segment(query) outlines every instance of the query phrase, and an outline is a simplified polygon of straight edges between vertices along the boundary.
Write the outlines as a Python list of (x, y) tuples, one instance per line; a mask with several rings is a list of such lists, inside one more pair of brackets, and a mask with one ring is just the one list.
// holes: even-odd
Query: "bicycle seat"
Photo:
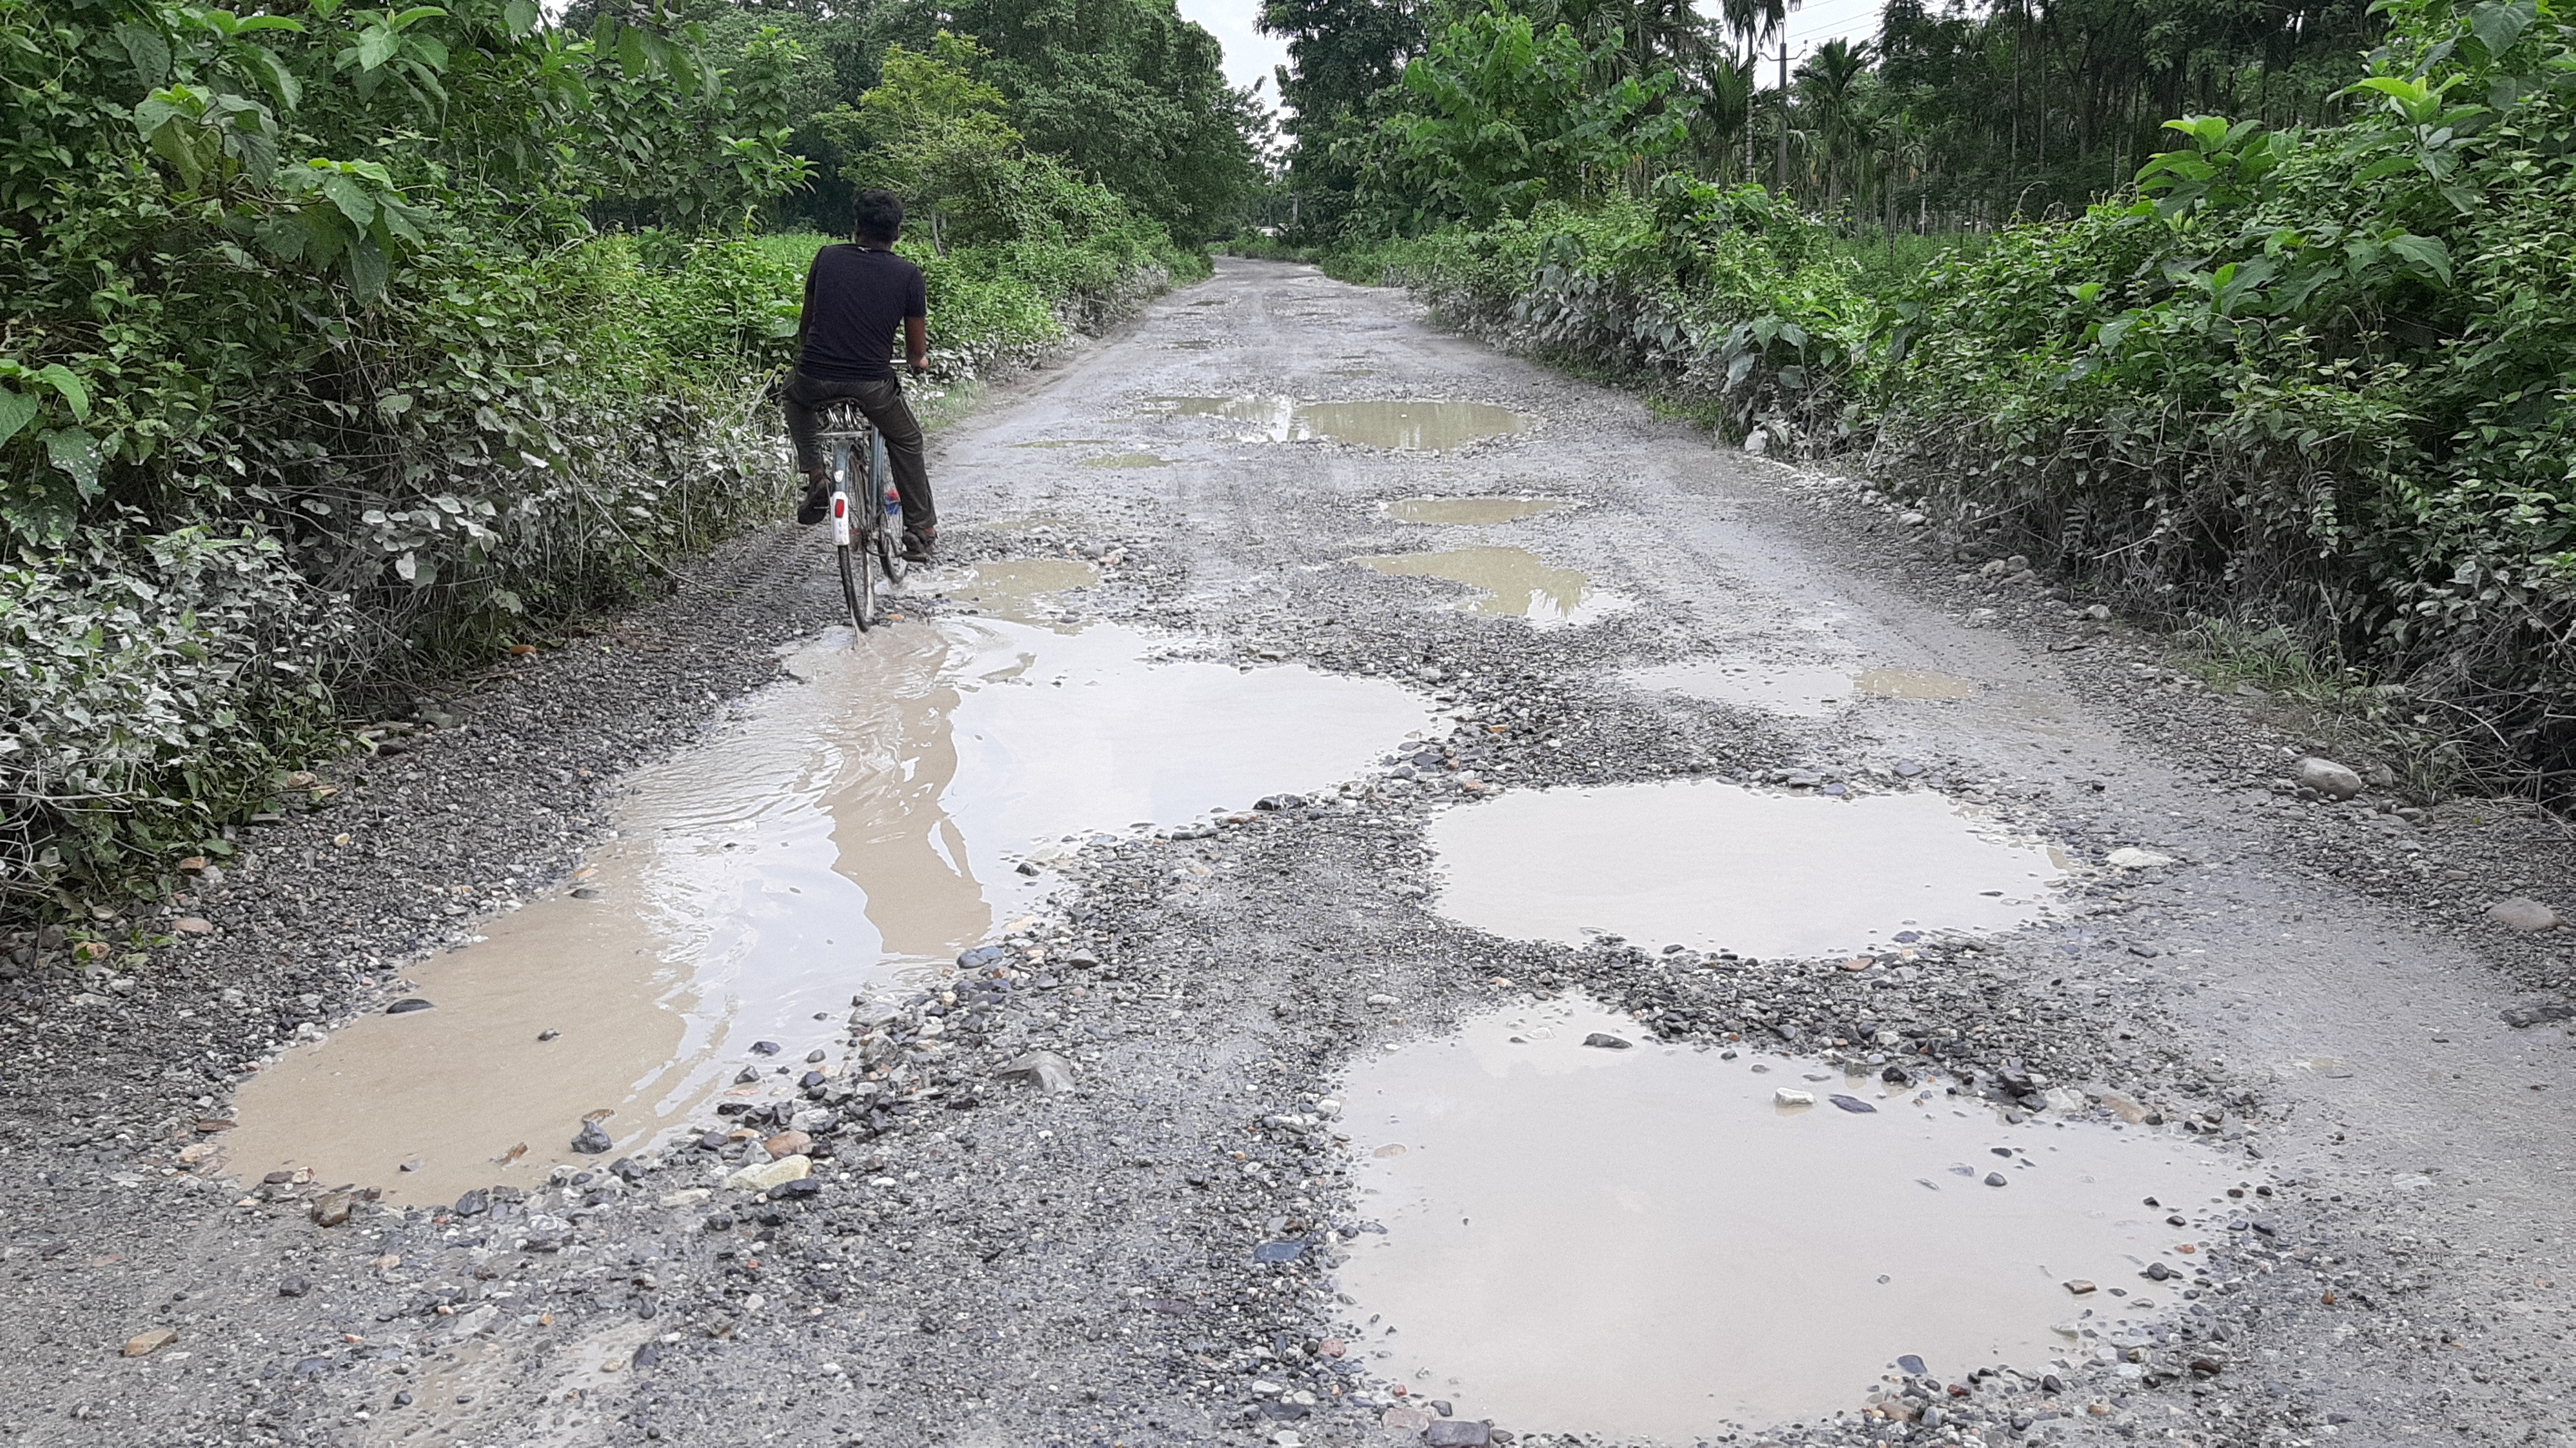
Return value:
[(826, 404), (817, 411), (818, 433), (825, 434), (858, 435), (866, 433), (871, 427), (862, 411), (854, 402), (837, 401)]

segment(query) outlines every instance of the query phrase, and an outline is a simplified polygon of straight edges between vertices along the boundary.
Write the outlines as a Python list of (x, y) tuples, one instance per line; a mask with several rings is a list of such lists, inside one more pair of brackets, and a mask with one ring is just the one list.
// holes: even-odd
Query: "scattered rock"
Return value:
[(2097, 1290), (2096, 1284), (2088, 1280), (2082, 1279), (2069, 1279), (2063, 1285), (2072, 1295), (2081, 1296), (2090, 1294)]
[(1296, 1260), (1305, 1253), (1308, 1244), (1301, 1240), (1288, 1239), (1259, 1243), (1254, 1250), (1254, 1260), (1265, 1263), (1282, 1263)]
[(1990, 1187), (2003, 1187), (2008, 1185), (2008, 1178), (1999, 1172), (1989, 1172), (1983, 1179), (1983, 1183)]
[(146, 1356), (177, 1341), (178, 1335), (175, 1330), (164, 1327), (149, 1330), (134, 1336), (123, 1345), (122, 1355), (129, 1358)]
[(1899, 1355), (1895, 1362), (1900, 1371), (1908, 1375), (1920, 1377), (1926, 1375), (1928, 1370), (1924, 1359), (1914, 1354)]
[(2576, 1019), (2576, 1007), (2555, 1003), (2511, 1007), (2501, 1012), (2501, 1019), (2510, 1026), (2519, 1029), (2542, 1023)]
[(204, 935), (213, 933), (215, 928), (211, 921), (198, 917), (182, 917), (172, 922), (172, 928), (181, 934)]
[(1425, 1431), (1424, 1442), (1432, 1448), (1482, 1448), (1492, 1442), (1490, 1426), (1482, 1422), (1452, 1418), (1433, 1421)]
[(2348, 767), (2323, 757), (2309, 756), (2296, 761), (2293, 777), (2296, 784), (2336, 800), (2348, 800), (2362, 793), (2364, 783), (2360, 775)]
[(315, 1199), (310, 1210), (311, 1218), (317, 1225), (328, 1228), (346, 1223), (354, 1211), (354, 1200), (351, 1195), (341, 1192), (329, 1192)]
[(613, 1140), (597, 1120), (586, 1120), (570, 1144), (572, 1150), (586, 1154), (603, 1154), (614, 1148)]
[(1035, 1086), (1044, 1094), (1054, 1094), (1074, 1089), (1074, 1065), (1062, 1055), (1052, 1051), (1037, 1050), (1025, 1053), (995, 1071), (996, 1078), (1007, 1080), (1021, 1080)]
[(1776, 1106), (1812, 1106), (1816, 1100), (1815, 1096), (1808, 1091), (1787, 1087), (1780, 1087), (1775, 1089), (1774, 1097)]
[(2124, 847), (2111, 851), (2107, 857), (2107, 863), (2116, 868), (2127, 869), (2146, 869), (2170, 866), (2177, 862), (2172, 857), (2136, 847)]
[(1262, 811), (1279, 811), (1304, 807), (1308, 802), (1305, 797), (1294, 794), (1275, 794), (1262, 797), (1256, 802), (1254, 809)]
[(806, 1132), (793, 1129), (777, 1133), (767, 1138), (762, 1144), (772, 1160), (807, 1153), (812, 1145), (812, 1137)]
[(746, 1166), (727, 1177), (722, 1184), (727, 1188), (764, 1192), (785, 1182), (809, 1177), (811, 1170), (811, 1159), (804, 1155), (791, 1155), (770, 1162)]
[(423, 998), (406, 998), (395, 1001), (386, 1007), (385, 1013), (390, 1015), (411, 1013), (435, 1008), (433, 1003)]
[(489, 1188), (476, 1188), (463, 1193), (451, 1208), (453, 1214), (459, 1217), (468, 1217), (480, 1215), (489, 1209)]
[(2563, 922), (2553, 907), (2525, 897), (2511, 897), (2490, 907), (2486, 913), (2487, 920), (2512, 930), (2529, 933), (2543, 932), (2556, 928)]
[(278, 1296), (290, 1298), (300, 1298), (306, 1295), (310, 1289), (309, 1280), (301, 1275), (285, 1277), (278, 1285)]
[(1588, 1034), (1582, 1044), (1589, 1047), (1613, 1050), (1624, 1050), (1632, 1048), (1633, 1042), (1605, 1033), (1596, 1032)]
[(1846, 1112), (1858, 1114), (1875, 1114), (1877, 1109), (1873, 1104), (1844, 1094), (1832, 1094), (1828, 1099), (1836, 1106)]

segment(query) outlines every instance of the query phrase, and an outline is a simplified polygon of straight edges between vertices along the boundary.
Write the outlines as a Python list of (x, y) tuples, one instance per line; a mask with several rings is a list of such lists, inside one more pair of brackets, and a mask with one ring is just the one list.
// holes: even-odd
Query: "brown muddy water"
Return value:
[(1307, 402), (1276, 395), (1244, 394), (1232, 396), (1155, 397), (1147, 400), (1169, 416), (1210, 416), (1245, 425), (1234, 434), (1235, 440), (1283, 442), (1322, 438), (1387, 449), (1445, 451), (1491, 437), (1513, 434), (1527, 427), (1526, 418), (1503, 407), (1468, 402), (1423, 400)]
[(1974, 681), (1929, 670), (1881, 667), (1863, 671), (1852, 681), (1858, 693), (1883, 698), (1938, 701), (1972, 698), (1979, 692)]
[[(2043, 1373), (2175, 1312), (2208, 1241), (2224, 1232), (2229, 1166), (2204, 1148), (2144, 1128), (2046, 1119), (2008, 1126), (1994, 1110), (1948, 1097), (1938, 1081), (1895, 1087), (1799, 1057), (1738, 1058), (1658, 1045), (1632, 1021), (1581, 1000), (1523, 1003), (1351, 1069), (1342, 1099), (1364, 1218), (1386, 1229), (1357, 1235), (1339, 1277), (1371, 1368), (1469, 1419), (1491, 1418), (1514, 1430), (1689, 1443), (1726, 1432), (1856, 1413), (1909, 1353), (1945, 1383), (1992, 1364)], [(1783, 1085), (1813, 1095), (1813, 1106), (1776, 1105)], [(2159, 1260), (2181, 1279), (2150, 1284), (2139, 1273)], [(1583, 1045), (1596, 1032), (1632, 1042), (1627, 1050)], [(1861, 1114), (1830, 1103), (1835, 1093), (1875, 1109)], [(2174, 1209), (2195, 1225), (2165, 1226)]]
[(1750, 707), (1796, 717), (1828, 717), (1853, 700), (1857, 689), (1849, 669), (1813, 664), (1787, 664), (1756, 660), (1696, 659), (1629, 670), (1622, 677), (1630, 687), (1647, 691), (1676, 693), (1692, 698)]
[(1623, 596), (1590, 587), (1590, 577), (1582, 571), (1551, 566), (1529, 551), (1513, 547), (1479, 547), (1432, 552), (1361, 557), (1354, 562), (1387, 575), (1436, 577), (1466, 584), (1477, 593), (1457, 606), (1463, 611), (1489, 615), (1523, 617), (1540, 626), (1584, 624), (1629, 605)]
[[(577, 887), (495, 921), (478, 942), (414, 967), (406, 991), (434, 1009), (360, 1018), (315, 1045), (289, 1051), (242, 1090), (227, 1166), (238, 1174), (307, 1166), (321, 1179), (379, 1186), (398, 1202), (442, 1201), (471, 1186), (535, 1181), (561, 1161), (584, 1116), (599, 1111), (619, 1153), (685, 1121), (747, 1064), (801, 1063), (839, 1041), (853, 998), (908, 989), (1024, 911), (1053, 882), (1016, 873), (1019, 861), (1054, 859), (1100, 833), (1192, 821), (1272, 792), (1329, 786), (1432, 722), (1421, 699), (1393, 685), (1304, 669), (1155, 661), (1179, 640), (1111, 625), (1048, 628), (987, 616), (826, 637), (789, 657), (797, 681), (765, 692), (706, 744), (636, 774)], [(977, 583), (998, 606), (1054, 578), (995, 572)], [(1049, 571), (1088, 566), (1046, 560), (1013, 567)], [(775, 1057), (749, 1054), (756, 1041), (778, 1043)]]
[(1443, 882), (1435, 907), (1450, 918), (1504, 937), (1576, 943), (1605, 932), (1654, 946), (1673, 943), (1758, 957), (1830, 955), (1901, 942), (1903, 932), (1949, 929), (2000, 933), (2039, 919), (2062, 872), (2039, 843), (2007, 837), (1964, 807), (1932, 791), (1836, 798), (1768, 793), (1715, 780), (1520, 791), (1449, 810), (1429, 826)]
[(1629, 670), (1623, 677), (1630, 687), (1758, 708), (1795, 717), (1826, 717), (1862, 700), (1943, 701), (1976, 697), (1979, 688), (1973, 680), (1921, 669), (1874, 667), (1854, 672), (1850, 666), (1725, 659), (1696, 659)]
[(1482, 525), (1507, 523), (1564, 509), (1569, 504), (1561, 499), (1518, 497), (1424, 497), (1398, 500), (1387, 505), (1387, 516), (1396, 521), (1441, 525)]

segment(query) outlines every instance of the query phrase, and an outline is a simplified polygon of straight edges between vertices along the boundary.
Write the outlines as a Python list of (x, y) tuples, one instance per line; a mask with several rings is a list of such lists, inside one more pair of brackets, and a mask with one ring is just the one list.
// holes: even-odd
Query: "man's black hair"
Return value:
[(905, 217), (905, 209), (900, 199), (888, 190), (872, 189), (859, 192), (855, 199), (853, 232), (858, 240), (889, 247), (898, 239)]

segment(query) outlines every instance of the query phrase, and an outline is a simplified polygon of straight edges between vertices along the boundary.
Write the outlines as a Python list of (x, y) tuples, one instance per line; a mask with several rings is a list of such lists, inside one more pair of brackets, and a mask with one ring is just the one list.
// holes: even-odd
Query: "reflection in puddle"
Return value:
[(1482, 547), (1423, 553), (1364, 557), (1353, 560), (1381, 574), (1442, 578), (1466, 584), (1480, 591), (1480, 595), (1459, 605), (1464, 612), (1524, 617), (1540, 625), (1586, 623), (1626, 606), (1625, 598), (1590, 588), (1588, 576), (1582, 571), (1552, 567), (1527, 550), (1510, 547)]
[(1418, 450), (1446, 450), (1486, 438), (1522, 431), (1526, 420), (1508, 409), (1480, 403), (1418, 400), (1301, 403), (1284, 396), (1249, 394), (1227, 397), (1161, 397), (1148, 399), (1172, 416), (1212, 416), (1252, 425), (1244, 440), (1280, 442), (1322, 437), (1368, 446)]
[(1904, 668), (1874, 668), (1861, 673), (1852, 681), (1858, 692), (1880, 697), (1913, 700), (1950, 700), (1976, 697), (1977, 685), (1972, 681), (1933, 671)]
[(1762, 957), (1826, 955), (1885, 940), (1902, 928), (2007, 931), (2039, 917), (2046, 884), (2062, 874), (2034, 843), (2008, 842), (1981, 831), (1963, 808), (1930, 791), (1842, 800), (1767, 794), (1720, 782), (1697, 781), (1523, 791), (1449, 810), (1428, 831), (1447, 873), (1438, 908), (1449, 917), (1501, 936), (1579, 943), (1590, 933), (1611, 932), (1652, 945), (1677, 943)]
[(1122, 626), (1059, 633), (991, 618), (829, 637), (789, 660), (801, 681), (763, 694), (746, 718), (704, 746), (637, 773), (617, 813), (618, 841), (595, 854), (585, 899), (559, 894), (495, 922), (485, 942), (419, 965), (408, 977), (435, 1010), (360, 1018), (313, 1048), (292, 1051), (242, 1090), (228, 1165), (242, 1174), (304, 1164), (329, 1181), (379, 1185), (398, 1202), (443, 1200), (470, 1186), (535, 1180), (563, 1160), (583, 1114), (599, 1109), (620, 1153), (681, 1122), (743, 1064), (750, 1041), (777, 1041), (792, 1064), (835, 1040), (852, 1000), (980, 941), (1051, 882), (1015, 873), (1015, 863), (1139, 821), (1179, 823), (1280, 790), (1310, 789), (1347, 776), (1381, 749), (1430, 723), (1417, 698), (1394, 685), (1285, 667), (1146, 662), (1161, 640)]
[[(1422, 1043), (1354, 1066), (1344, 1099), (1365, 1215), (1387, 1231), (1362, 1235), (1341, 1275), (1373, 1372), (1520, 1432), (1570, 1432), (1679, 1441), (1861, 1408), (1863, 1391), (1908, 1353), (1946, 1383), (1998, 1362), (2037, 1372), (2173, 1309), (2175, 1294), (2140, 1282), (2139, 1265), (2159, 1259), (2188, 1282), (2202, 1232), (2166, 1226), (2146, 1198), (2191, 1212), (2233, 1184), (2222, 1161), (2181, 1141), (2105, 1124), (2004, 1126), (1991, 1111), (1956, 1104), (1935, 1082), (1903, 1088), (1832, 1074), (1819, 1062), (1755, 1064), (1656, 1046), (1632, 1021), (1583, 1004), (1544, 1002), (1471, 1023), (1459, 1038)], [(1775, 1107), (1773, 1090), (1785, 1082), (1816, 1094), (1843, 1093), (1875, 1111)], [(1640, 1044), (1625, 1052), (1581, 1045), (1594, 1031)], [(2144, 1293), (2070, 1295), (2074, 1278)]]
[(1388, 517), (1398, 521), (1450, 525), (1501, 524), (1560, 510), (1568, 505), (1563, 499), (1491, 497), (1428, 497), (1399, 500), (1387, 506)]
[(1632, 670), (1624, 675), (1625, 682), (1637, 689), (1678, 693), (1687, 697), (1763, 709), (1792, 716), (1821, 717), (1830, 715), (1851, 698), (1855, 688), (1849, 671), (1814, 665), (1716, 660), (1693, 660)]

